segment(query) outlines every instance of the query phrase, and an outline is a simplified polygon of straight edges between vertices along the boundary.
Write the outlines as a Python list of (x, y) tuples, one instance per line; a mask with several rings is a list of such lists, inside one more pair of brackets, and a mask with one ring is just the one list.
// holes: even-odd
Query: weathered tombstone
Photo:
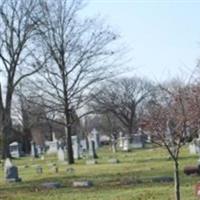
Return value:
[(189, 150), (190, 154), (196, 154), (196, 148), (194, 144), (189, 144)]
[(125, 138), (124, 136), (123, 147), (123, 151), (129, 151), (130, 149), (130, 140), (128, 136), (126, 136)]
[(109, 145), (110, 143), (110, 136), (106, 135), (102, 135), (102, 133), (99, 137), (100, 146), (101, 145)]
[(17, 158), (18, 158), (22, 155), (21, 146), (18, 142), (14, 142), (9, 145), (9, 150), (12, 157)]
[(79, 187), (88, 188), (93, 186), (93, 185), (92, 181), (74, 181), (73, 183), (73, 187)]
[(43, 168), (41, 166), (37, 166), (36, 169), (36, 173), (38, 174), (42, 174), (43, 172)]
[(122, 132), (119, 132), (119, 147), (122, 148), (123, 148), (124, 145), (123, 134)]
[(86, 139), (84, 139), (80, 141), (81, 148), (83, 151), (87, 151), (88, 147), (87, 148), (87, 143)]
[(141, 134), (136, 134), (131, 137), (133, 137), (132, 140), (131, 147), (134, 148), (144, 148), (144, 144), (143, 135)]
[(59, 146), (58, 141), (55, 136), (55, 133), (52, 133), (52, 141), (46, 141), (45, 144), (48, 148), (47, 153), (48, 154), (56, 154), (58, 150)]
[(151, 135), (147, 135), (147, 143), (152, 143), (152, 139)]
[(38, 153), (35, 142), (33, 141), (31, 141), (31, 156), (35, 158), (38, 158)]
[(21, 178), (19, 178), (18, 173), (18, 168), (15, 166), (11, 166), (7, 168), (6, 171), (6, 176), (5, 174), (6, 181), (11, 182), (17, 182), (21, 181)]
[(99, 158), (98, 157), (96, 153), (95, 146), (95, 142), (92, 140), (91, 139), (89, 146), (89, 156), (93, 159)]
[(86, 157), (87, 153), (87, 151), (88, 147), (86, 146), (88, 146), (87, 143), (86, 139), (84, 139), (80, 141), (80, 154), (81, 158), (82, 158)]
[(66, 155), (63, 149), (61, 148), (59, 148), (57, 153), (58, 159), (58, 160), (63, 162), (66, 161)]
[(43, 151), (43, 147), (40, 145), (36, 145), (37, 152), (38, 156), (41, 156), (44, 152)]
[(111, 140), (112, 152), (115, 153), (116, 153), (117, 149), (117, 138), (116, 134), (113, 133), (111, 136)]
[(78, 138), (78, 136), (72, 136), (72, 141), (73, 149), (73, 153), (74, 159), (79, 159), (80, 157), (80, 148)]
[(189, 148), (190, 154), (200, 154), (200, 139), (198, 138), (197, 140), (196, 138), (189, 144)]
[(6, 181), (11, 182), (17, 182), (21, 181), (21, 178), (19, 178), (18, 173), (18, 168), (12, 164), (11, 160), (8, 158), (5, 160), (4, 169), (5, 177)]
[(95, 144), (95, 149), (99, 148), (100, 144), (100, 140), (98, 131), (95, 129), (93, 129), (91, 133), (91, 140), (93, 140)]

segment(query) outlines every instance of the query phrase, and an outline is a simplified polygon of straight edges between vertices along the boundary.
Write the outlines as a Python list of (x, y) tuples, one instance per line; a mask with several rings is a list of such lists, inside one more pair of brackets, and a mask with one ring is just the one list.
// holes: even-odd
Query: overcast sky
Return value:
[(189, 76), (196, 65), (199, 57), (200, 59), (200, 0), (130, 0), (90, 0), (89, 4), (85, 10), (88, 15), (95, 15), (99, 14), (105, 18), (108, 23), (114, 27), (121, 35), (124, 42), (128, 45), (131, 50), (130, 54), (132, 58), (131, 65), (135, 68), (134, 73), (136, 73), (154, 80), (165, 80), (170, 77), (180, 76), (183, 72), (185, 76)]

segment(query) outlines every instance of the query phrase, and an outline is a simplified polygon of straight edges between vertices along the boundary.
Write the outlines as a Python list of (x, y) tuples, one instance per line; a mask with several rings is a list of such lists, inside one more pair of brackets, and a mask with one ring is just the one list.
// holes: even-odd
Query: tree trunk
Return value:
[(30, 154), (31, 150), (31, 140), (32, 136), (31, 138), (31, 133), (30, 129), (26, 128), (25, 130), (24, 128), (23, 135), (23, 139), (22, 137), (23, 141), (23, 150), (25, 154)]
[(67, 147), (68, 151), (68, 163), (70, 164), (74, 164), (73, 150), (72, 146), (71, 133), (71, 127), (70, 125), (67, 129), (67, 133), (68, 131), (67, 136), (67, 145), (68, 149)]
[(7, 121), (3, 121), (2, 126), (2, 159), (10, 158), (9, 144), (10, 140), (9, 142), (9, 137), (11, 133), (12, 127), (11, 128), (11, 123)]
[(5, 104), (5, 108), (3, 109), (2, 110), (2, 158), (4, 159), (12, 157), (10, 156), (9, 145), (10, 141), (9, 140), (11, 135), (12, 129), (11, 109), (12, 97), (13, 91), (13, 87), (12, 80), (8, 79), (7, 88), (6, 100)]
[(72, 128), (71, 124), (70, 115), (69, 109), (66, 114), (65, 112), (66, 120), (66, 124), (67, 128), (64, 130), (66, 130), (67, 144), (67, 152), (68, 160), (68, 164), (74, 164), (74, 160), (73, 151), (72, 144), (71, 133), (72, 131), (71, 126)]
[(175, 160), (174, 163), (174, 180), (175, 194), (175, 198), (176, 200), (180, 200), (180, 184), (179, 169), (179, 164), (177, 160)]

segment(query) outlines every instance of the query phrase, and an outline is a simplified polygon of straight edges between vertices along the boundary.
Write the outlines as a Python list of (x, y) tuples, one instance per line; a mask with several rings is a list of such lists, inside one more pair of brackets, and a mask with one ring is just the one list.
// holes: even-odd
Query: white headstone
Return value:
[(10, 144), (9, 147), (10, 153), (12, 157), (19, 158), (21, 155), (20, 148), (20, 144), (18, 142), (14, 142)]
[(52, 134), (52, 141), (55, 141), (53, 142), (57, 141), (54, 131)]
[(129, 151), (130, 149), (130, 144), (129, 137), (124, 137), (123, 141), (124, 139), (123, 144), (123, 151)]
[(80, 145), (82, 150), (86, 151), (87, 149), (87, 143), (86, 139), (84, 139), (80, 141)]
[(66, 161), (66, 158), (64, 150), (61, 148), (59, 148), (57, 154), (59, 162), (60, 161)]
[(72, 140), (73, 152), (74, 159), (79, 159), (80, 157), (80, 147), (78, 139), (78, 136), (72, 136)]
[(47, 154), (53, 154), (57, 153), (58, 149), (58, 142), (56, 141), (47, 141), (46, 140), (45, 145), (49, 147), (48, 151), (47, 149)]
[(123, 137), (123, 133), (121, 132), (119, 132), (119, 147), (122, 148), (123, 148), (124, 144), (122, 143), (124, 142)]
[(95, 144), (95, 149), (99, 148), (100, 142), (99, 138), (99, 134), (97, 130), (95, 129), (93, 129), (91, 133), (90, 140), (93, 140)]

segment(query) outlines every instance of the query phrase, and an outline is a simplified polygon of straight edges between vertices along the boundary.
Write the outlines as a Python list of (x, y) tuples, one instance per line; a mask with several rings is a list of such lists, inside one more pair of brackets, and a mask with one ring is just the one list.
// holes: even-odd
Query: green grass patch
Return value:
[[(117, 152), (116, 154), (112, 154), (109, 148), (103, 148), (98, 151), (99, 160), (97, 165), (86, 165), (84, 160), (78, 160), (75, 165), (69, 165), (60, 163), (56, 161), (56, 155), (45, 157), (45, 160), (33, 159), (29, 157), (17, 159), (13, 161), (19, 168), (19, 174), (22, 179), (22, 183), (6, 183), (3, 176), (3, 167), (0, 168), (0, 200), (48, 200), (129, 200), (169, 200), (174, 199), (173, 187), (173, 183), (152, 183), (152, 177), (163, 176), (173, 176), (173, 162), (168, 157), (168, 155), (165, 150), (158, 148), (151, 148), (140, 150), (135, 150), (131, 152)], [(183, 174), (183, 169), (185, 165), (196, 165), (198, 157), (189, 155), (188, 148), (184, 147), (181, 152), (180, 165), (181, 187), (181, 195), (183, 200), (195, 200), (195, 184), (199, 181), (199, 177), (189, 177)], [(73, 188), (71, 183), (75, 180), (93, 180), (94, 186), (87, 189)], [(60, 182), (64, 187), (59, 189), (47, 190), (41, 188), (40, 184), (49, 181)], [(117, 158), (121, 162), (118, 164), (109, 164), (108, 160), (113, 157)], [(52, 172), (51, 163), (56, 163), (59, 168), (59, 173)], [(43, 174), (39, 175), (37, 174), (35, 169), (37, 165), (43, 166)], [(66, 171), (69, 168), (73, 168), (74, 172), (70, 173)], [(28, 168), (24, 167), (28, 164)]]

